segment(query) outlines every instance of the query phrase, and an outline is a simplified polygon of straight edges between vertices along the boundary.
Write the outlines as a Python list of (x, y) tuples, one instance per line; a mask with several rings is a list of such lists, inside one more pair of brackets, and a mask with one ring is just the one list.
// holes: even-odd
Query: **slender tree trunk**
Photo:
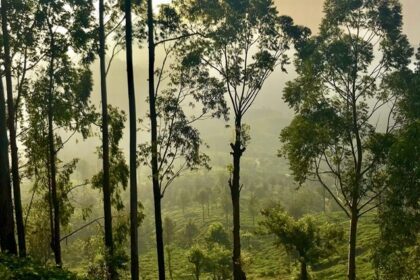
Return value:
[(156, 237), (158, 265), (159, 279), (162, 280), (166, 279), (165, 273), (164, 249), (162, 223), (161, 204), (162, 196), (159, 183), (159, 177), (157, 143), (157, 118), (155, 100), (155, 84), (154, 86), (155, 59), (154, 24), (152, 0), (147, 0), (147, 14), (148, 36), (149, 62), (148, 76), (149, 82), (149, 102), (150, 110), (151, 132), (151, 154), (152, 158), (151, 162), (152, 166), (152, 179), (154, 199), (155, 220), (156, 232)]
[(233, 264), (233, 276), (234, 280), (242, 280), (246, 279), (245, 273), (243, 272), (241, 264), (241, 254), (240, 231), (240, 165), (240, 160), (242, 155), (245, 150), (241, 145), (241, 117), (237, 116), (235, 120), (235, 143), (231, 145), (233, 151), (231, 153), (233, 157), (233, 174), (229, 184), (231, 192), (231, 196), (233, 209), (233, 258), (232, 256)]
[(51, 179), (50, 170), (51, 170), (50, 165), (51, 164), (47, 163), (48, 167), (47, 165), (48, 171), (47, 170), (48, 182), (48, 197), (49, 215), (50, 233), (51, 239), (50, 246), (53, 251), (54, 252), (55, 252), (53, 240), (54, 232), (54, 217), (52, 197), (51, 183)]
[(301, 262), (301, 266), (300, 277), (301, 280), (308, 280), (307, 264), (305, 262)]
[(105, 245), (107, 252), (107, 258), (106, 258), (108, 274), (109, 279), (116, 279), (117, 277), (113, 264), (113, 254), (114, 250), (113, 245), (112, 220), (111, 200), (110, 177), (109, 147), (108, 114), (107, 92), (105, 52), (105, 38), (104, 15), (104, 0), (99, 0), (99, 48), (100, 68), (102, 112), (102, 140), (103, 178), (103, 183), (102, 187), (103, 191), (104, 225), (105, 235)]
[(200, 280), (200, 269), (199, 265), (195, 265), (195, 278), (196, 280)]
[(348, 279), (351, 280), (356, 280), (356, 243), (357, 233), (358, 219), (358, 215), (357, 210), (352, 210), (350, 226), (349, 241), (348, 265)]
[[(362, 171), (363, 155), (363, 147), (361, 137), (361, 133), (358, 121), (359, 120), (358, 113), (356, 92), (357, 88), (357, 74), (358, 60), (356, 59), (355, 69), (353, 75), (352, 89), (351, 100), (352, 111), (353, 125), (353, 131), (356, 142), (356, 153), (353, 149), (353, 156), (355, 160), (355, 183), (354, 188), (352, 191), (351, 217), (350, 228), (349, 241), (348, 264), (348, 280), (356, 280), (356, 239), (357, 235), (358, 215), (358, 202), (360, 194), (360, 189), (361, 183), (363, 179)], [(356, 54), (358, 51), (356, 49)], [(356, 56), (357, 59), (357, 53)]]
[(173, 280), (173, 275), (172, 262), (172, 258), (171, 253), (172, 247), (171, 249), (169, 243), (166, 248), (168, 259), (168, 266), (169, 278), (172, 280)]
[(125, 0), (126, 30), (126, 52), (127, 74), (129, 105), (130, 138), (130, 157), (129, 161), (130, 167), (130, 229), (131, 251), (131, 280), (139, 280), (138, 240), (137, 202), (137, 174), (136, 169), (137, 165), (136, 152), (137, 131), (136, 124), (137, 120), (136, 115), (135, 92), (133, 66), (132, 43), (132, 33), (131, 0)]
[(50, 36), (51, 41), (50, 45), (51, 57), (49, 69), (49, 79), (50, 79), (48, 99), (48, 110), (47, 114), (48, 120), (48, 134), (49, 156), (50, 173), (51, 177), (51, 192), (53, 207), (53, 215), (54, 233), (52, 237), (52, 242), (56, 265), (61, 268), (62, 264), (61, 252), (60, 235), (60, 211), (58, 194), (57, 190), (56, 167), (56, 155), (54, 139), (53, 116), (53, 98), (54, 76), (54, 52), (55, 44), (53, 31), (50, 25)]
[(6, 120), (6, 114), (5, 101), (2, 77), (0, 76), (0, 248), (3, 252), (7, 252), (13, 254), (17, 254), (16, 242), (14, 232), (14, 228), (13, 209), (11, 192), (8, 148), (8, 144)]
[(204, 204), (202, 204), (202, 214), (203, 224), (205, 220), (205, 211)]
[(19, 254), (22, 258), (26, 256), (26, 251), (25, 234), (22, 211), (21, 198), (18, 155), (17, 140), (15, 122), (15, 109), (13, 95), (10, 48), (8, 26), (7, 12), (8, 10), (8, 0), (1, 0), (2, 7), (1, 11), (4, 53), (4, 64), (6, 80), (7, 101), (8, 115), (8, 123), (10, 138), (12, 172), (13, 192), (15, 211), (18, 240)]

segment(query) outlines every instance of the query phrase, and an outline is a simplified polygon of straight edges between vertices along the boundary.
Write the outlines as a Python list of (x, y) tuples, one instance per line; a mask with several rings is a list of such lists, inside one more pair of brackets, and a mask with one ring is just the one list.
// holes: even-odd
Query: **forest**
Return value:
[[(420, 280), (420, 37), (414, 39), (407, 34), (418, 33), (418, 16), (414, 22), (405, 19), (408, 12), (420, 14), (420, 2), (408, 0), (36, 0), (0, 0), (0, 280), (184, 280), (264, 280), (285, 279), (306, 280), (325, 279)], [(316, 14), (315, 5), (320, 9), (318, 26), (301, 24)], [(287, 15), (285, 7), (299, 4), (306, 9)]]

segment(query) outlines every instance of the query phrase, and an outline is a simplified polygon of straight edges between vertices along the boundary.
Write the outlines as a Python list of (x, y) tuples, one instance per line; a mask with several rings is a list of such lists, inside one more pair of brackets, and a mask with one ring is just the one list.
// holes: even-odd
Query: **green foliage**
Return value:
[[(284, 99), (296, 113), (292, 123), (281, 132), (281, 140), (284, 144), (280, 153), (288, 158), (295, 179), (300, 185), (311, 178), (319, 181), (348, 216), (354, 216), (356, 211), (359, 217), (377, 205), (376, 199), (386, 186), (382, 169), (392, 139), (392, 135), (395, 125), (389, 121), (394, 115), (394, 110), (384, 110), (385, 106), (394, 107), (400, 96), (398, 92), (392, 90), (386, 81), (388, 76), (397, 70), (406, 69), (413, 53), (406, 36), (402, 32), (401, 9), (399, 1), (349, 1), (327, 0), (324, 6), (326, 16), (322, 22), (319, 35), (306, 38), (297, 47), (297, 57), (294, 63), (299, 77), (288, 83), (284, 91)], [(380, 127), (372, 125), (374, 114), (380, 111), (389, 115), (388, 122), (383, 120)]]
[(76, 276), (75, 274), (65, 270), (53, 267), (43, 266), (29, 259), (25, 259), (7, 256), (5, 255), (0, 255), (0, 278), (6, 280), (51, 280), (55, 279), (70, 280), (80, 280), (85, 279)]
[(420, 146), (418, 140), (420, 136), (419, 94), (420, 70), (419, 66), (413, 71), (405, 69), (389, 76), (387, 81), (390, 85), (391, 90), (399, 92), (402, 97), (398, 105), (397, 117), (403, 125), (399, 129), (389, 150), (389, 160), (387, 164), (387, 179), (388, 188), (382, 195), (382, 204), (379, 213), (378, 221), (381, 227), (380, 236), (375, 254), (374, 261), (378, 274), (385, 279), (417, 279), (420, 275), (420, 271), (415, 263), (420, 257), (419, 245), (420, 217), (420, 207), (418, 202), (420, 198), (419, 184), (420, 172)]
[(198, 235), (199, 231), (197, 227), (193, 221), (191, 219), (185, 226), (185, 228), (182, 234), (183, 238), (183, 242), (187, 248), (191, 246), (193, 242), (195, 237)]
[(218, 223), (213, 223), (208, 227), (206, 232), (204, 235), (205, 247), (195, 244), (187, 253), (188, 260), (193, 266), (193, 272), (196, 279), (199, 279), (202, 272), (208, 272), (213, 280), (220, 280), (229, 278), (231, 273), (231, 263), (230, 240), (222, 224)]
[[(202, 141), (199, 130), (195, 126), (197, 121), (213, 117), (218, 118), (226, 115), (227, 110), (222, 91), (217, 83), (210, 79), (208, 75), (190, 63), (186, 62), (185, 50), (180, 47), (186, 39), (194, 35), (187, 29), (187, 25), (181, 18), (180, 12), (172, 5), (161, 5), (158, 13), (154, 22), (155, 48), (163, 51), (163, 59), (155, 72), (156, 85), (154, 89), (155, 100), (153, 102), (156, 111), (157, 125), (157, 141), (156, 139), (158, 166), (157, 175), (162, 196), (173, 181), (186, 171), (194, 171), (200, 168), (210, 169), (209, 163), (210, 159), (202, 150), (207, 145)], [(138, 145), (138, 154), (139, 164), (149, 166), (153, 144), (145, 142)], [(138, 24), (141, 30), (137, 35), (140, 42), (145, 39), (148, 31), (143, 29), (146, 24), (144, 18), (140, 17)], [(149, 132), (150, 130), (147, 126), (144, 130)]]
[(208, 248), (206, 256), (206, 262), (204, 266), (204, 271), (209, 272), (212, 276), (212, 280), (220, 280), (227, 279), (231, 277), (231, 251), (224, 246), (218, 245), (220, 244), (215, 244)]
[(274, 234), (277, 238), (277, 244), (284, 247), (291, 256), (296, 258), (299, 262), (311, 265), (315, 265), (322, 259), (327, 257), (336, 250), (338, 244), (343, 241), (344, 233), (343, 229), (337, 226), (331, 224), (327, 224), (320, 225), (315, 223), (314, 217), (310, 216), (305, 216), (297, 220), (287, 214), (281, 206), (277, 205), (276, 207), (264, 209), (261, 213), (265, 219), (259, 223), (263, 228), (263, 232)]
[(195, 36), (186, 41), (182, 49), (185, 54), (184, 64), (192, 67), (206, 79), (197, 81), (203, 85), (212, 83), (219, 84), (222, 92), (228, 94), (235, 117), (243, 115), (250, 107), (261, 89), (264, 82), (278, 64), (282, 67), (289, 62), (284, 53), (290, 48), (292, 31), (300, 30), (289, 17), (279, 17), (272, 1), (268, 0), (255, 0), (251, 1), (226, 1), (222, 2), (206, 1), (177, 1), (175, 4), (182, 14), (191, 24), (192, 33), (205, 34), (205, 36)]
[(194, 245), (189, 251), (187, 257), (188, 255), (188, 261), (194, 265), (194, 275), (196, 280), (199, 280), (199, 278), (201, 274), (202, 268), (205, 262), (205, 253), (203, 249), (196, 245)]
[(208, 228), (204, 237), (205, 240), (208, 247), (212, 247), (218, 245), (226, 248), (230, 248), (231, 244), (229, 237), (222, 224), (220, 223), (212, 223)]
[[(121, 211), (125, 208), (121, 194), (128, 186), (129, 168), (126, 162), (125, 156), (119, 145), (123, 135), (123, 131), (125, 127), (126, 116), (125, 112), (109, 105), (108, 108), (109, 120), (109, 124), (110, 168), (111, 204), (115, 207), (117, 211)], [(102, 169), (98, 174), (94, 175), (91, 180), (93, 188), (102, 190), (103, 174)], [(100, 159), (102, 159), (102, 147), (98, 147), (97, 152)]]

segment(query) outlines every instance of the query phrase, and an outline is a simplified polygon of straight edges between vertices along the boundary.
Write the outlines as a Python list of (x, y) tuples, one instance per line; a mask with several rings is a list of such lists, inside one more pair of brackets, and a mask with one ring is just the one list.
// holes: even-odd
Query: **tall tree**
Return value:
[(420, 269), (417, 264), (420, 254), (419, 248), (420, 216), (420, 168), (420, 141), (420, 93), (420, 48), (417, 53), (417, 64), (414, 70), (406, 69), (393, 73), (386, 78), (386, 82), (392, 91), (398, 92), (401, 97), (397, 104), (395, 117), (400, 124), (390, 149), (386, 169), (388, 175), (386, 179), (387, 189), (381, 196), (382, 204), (379, 209), (380, 236), (375, 251), (374, 263), (381, 279), (414, 279), (420, 275)]
[(136, 110), (135, 97), (134, 77), (133, 68), (132, 39), (132, 15), (131, 8), (132, 0), (125, 0), (124, 4), (125, 18), (126, 57), (127, 71), (128, 96), (129, 102), (129, 109), (130, 153), (129, 165), (130, 169), (130, 237), (131, 243), (130, 247), (131, 253), (131, 279), (135, 280), (139, 279), (138, 243), (138, 228), (137, 211), (138, 207), (137, 196), (137, 146)]
[(1, 74), (0, 79), (0, 169), (0, 229), (0, 247), (1, 251), (13, 254), (17, 253), (16, 243), (14, 229), (13, 208), (10, 179), (9, 160), (9, 154), (7, 130), (6, 119), (7, 121), (6, 111), (3, 82), (3, 78)]
[[(105, 244), (105, 249), (104, 256), (106, 268), (104, 275), (107, 278), (114, 277), (119, 278), (119, 270), (126, 270), (128, 259), (126, 251), (126, 244), (128, 243), (129, 229), (129, 217), (125, 210), (125, 205), (122, 193), (127, 189), (129, 181), (129, 170), (124, 153), (119, 144), (123, 136), (123, 132), (127, 118), (125, 112), (108, 105), (109, 145), (109, 160), (110, 200), (112, 211), (115, 211), (113, 221), (113, 225), (112, 229), (113, 233), (113, 247), (114, 251), (112, 256), (110, 256)], [(97, 174), (92, 177), (92, 187), (99, 190), (103, 190), (103, 170), (100, 170)], [(99, 158), (103, 159), (102, 150), (102, 146), (97, 148)], [(139, 212), (139, 222), (141, 221), (143, 214)], [(109, 265), (113, 266), (111, 271)]]
[(11, 8), (8, 0), (1, 0), (1, 18), (4, 54), (3, 58), (4, 62), (4, 69), (6, 81), (7, 102), (8, 116), (8, 124), (10, 139), (10, 143), (12, 171), (12, 179), (14, 202), (16, 217), (17, 232), (18, 238), (19, 255), (23, 257), (26, 256), (26, 251), (25, 234), (23, 220), (21, 200), (20, 180), (19, 173), (19, 163), (17, 142), (15, 117), (16, 117), (15, 107), (13, 95), (12, 74), (12, 67), (9, 35), (8, 12)]
[(110, 279), (115, 279), (116, 277), (115, 272), (112, 265), (113, 253), (112, 219), (111, 205), (110, 176), (109, 142), (108, 113), (107, 91), (106, 72), (106, 63), (105, 59), (106, 49), (104, 16), (105, 14), (105, 7), (104, 0), (99, 0), (99, 47), (100, 69), (101, 91), (101, 97), (102, 119), (101, 127), (102, 131), (102, 143), (103, 181), (102, 185), (103, 197), (104, 218), (105, 240), (105, 245), (107, 252), (107, 266)]
[(168, 259), (167, 258), (169, 277), (172, 280), (173, 280), (173, 276), (172, 257), (173, 245), (176, 229), (176, 224), (171, 218), (167, 217), (165, 217), (163, 226), (164, 232), (164, 239), (166, 252)]
[[(356, 279), (356, 246), (358, 221), (362, 216), (378, 206), (380, 202), (379, 198), (385, 189), (383, 167), (386, 157), (386, 151), (396, 124), (393, 120), (392, 115), (399, 96), (383, 83), (383, 77), (396, 69), (402, 69), (406, 67), (412, 54), (412, 49), (402, 31), (402, 16), (399, 1), (381, 1), (360, 0), (350, 1), (328, 0), (324, 4), (325, 17), (322, 22), (319, 35), (300, 41), (297, 45), (297, 57), (295, 62), (298, 78), (288, 83), (284, 93), (284, 99), (297, 114), (291, 124), (282, 131), (283, 153), (287, 156), (296, 181), (301, 184), (308, 179), (316, 179), (333, 198), (350, 220), (348, 262), (348, 279), (352, 280)], [(379, 124), (374, 125), (379, 115)], [(389, 105), (390, 110), (384, 109)]]
[[(183, 40), (194, 35), (187, 32), (178, 12), (174, 7), (167, 5), (161, 5), (156, 20), (153, 12), (152, 1), (148, 0), (147, 5), (147, 35), (149, 51), (149, 93), (148, 97), (151, 138), (150, 142), (139, 145), (141, 164), (150, 165), (152, 172), (152, 183), (154, 198), (154, 203), (159, 279), (165, 279), (164, 244), (163, 240), (161, 204), (166, 191), (173, 181), (184, 172), (190, 170), (195, 170), (199, 167), (209, 168), (208, 163), (209, 158), (199, 150), (202, 143), (198, 129), (192, 125), (197, 121), (210, 117), (221, 117), (227, 109), (221, 95), (214, 82), (199, 72), (196, 67), (191, 67), (189, 59), (179, 47)], [(158, 46), (162, 49), (164, 56), (159, 69), (155, 67), (155, 53)], [(198, 115), (188, 114), (184, 108), (190, 107), (191, 111), (198, 110)], [(201, 84), (196, 81), (200, 79), (208, 82), (200, 88)], [(212, 93), (205, 95), (205, 89)], [(171, 65), (169, 61), (174, 61)]]
[[(24, 120), (23, 111), (24, 110), (23, 97), (28, 88), (30, 79), (34, 77), (40, 63), (46, 52), (46, 46), (39, 41), (39, 29), (35, 27), (37, 20), (35, 14), (37, 1), (29, 0), (25, 1), (5, 1), (6, 5), (4, 11), (6, 19), (4, 22), (8, 26), (6, 39), (8, 47), (10, 51), (10, 63), (13, 86), (13, 106), (9, 106), (14, 113), (13, 127), (18, 143), (26, 132), (18, 129), (25, 125), (23, 125)], [(20, 255), (24, 256), (26, 252), (26, 241), (25, 243), (26, 230), (23, 224), (22, 217), (20, 193), (20, 181), (25, 175), (25, 169), (26, 163), (20, 164), (21, 157), (16, 164), (12, 167), (19, 170), (12, 170), (15, 209), (16, 221), (18, 233)], [(17, 154), (17, 148), (13, 151)]]
[(151, 132), (151, 151), (152, 184), (154, 200), (154, 207), (156, 240), (158, 261), (158, 274), (160, 280), (166, 280), (165, 273), (164, 248), (163, 239), (162, 219), (161, 208), (161, 191), (159, 185), (158, 154), (158, 144), (156, 103), (155, 90), (155, 83), (154, 79), (155, 73), (155, 43), (154, 24), (153, 5), (152, 0), (147, 0), (147, 25), (148, 31), (147, 35), (148, 49), (148, 78), (149, 114), (151, 125), (150, 134)]
[(190, 63), (198, 65), (201, 69), (218, 82), (227, 95), (234, 117), (234, 141), (230, 144), (233, 163), (229, 182), (233, 211), (233, 276), (235, 280), (246, 279), (241, 263), (240, 224), (240, 195), (242, 187), (240, 181), (240, 174), (241, 158), (244, 152), (247, 138), (244, 132), (244, 117), (259, 94), (265, 81), (278, 65), (283, 65), (287, 63), (285, 53), (289, 48), (289, 39), (283, 31), (284, 27), (298, 31), (302, 29), (294, 27), (292, 20), (288, 17), (279, 17), (272, 0), (256, 0), (244, 1), (236, 0), (234, 1), (180, 1), (185, 15), (196, 29), (192, 31), (201, 34), (191, 39), (185, 48), (189, 53)]
[[(91, 73), (87, 68), (87, 63), (91, 62), (93, 55), (93, 49), (91, 45), (92, 2), (60, 0), (61, 1), (41, 1), (37, 7), (35, 27), (41, 30), (42, 38), (47, 49), (45, 57), (45, 65), (38, 71), (43, 74), (34, 84), (35, 91), (28, 93), (26, 103), (29, 119), (37, 119), (41, 116), (48, 119), (46, 123), (42, 122), (38, 125), (45, 125), (38, 133), (45, 132), (46, 138), (36, 139), (25, 139), (30, 143), (45, 140), (43, 144), (48, 147), (48, 158), (45, 163), (48, 167), (49, 188), (51, 196), (52, 211), (51, 228), (52, 226), (51, 246), (54, 252), (56, 266), (62, 266), (60, 238), (60, 221), (65, 217), (60, 209), (63, 205), (62, 200), (66, 198), (63, 192), (63, 176), (58, 177), (58, 161), (57, 154), (76, 132), (80, 132), (86, 138), (89, 133), (89, 126), (95, 116), (92, 112), (93, 108), (89, 104), (89, 97), (92, 86)], [(72, 172), (77, 161), (74, 161), (68, 165), (63, 165), (65, 177), (68, 182), (68, 174)], [(70, 132), (70, 136), (67, 140), (63, 140), (57, 134), (58, 129)], [(77, 53), (78, 57), (70, 58), (70, 49)], [(82, 67), (76, 67), (75, 61), (79, 61)], [(28, 129), (35, 129), (36, 126)]]

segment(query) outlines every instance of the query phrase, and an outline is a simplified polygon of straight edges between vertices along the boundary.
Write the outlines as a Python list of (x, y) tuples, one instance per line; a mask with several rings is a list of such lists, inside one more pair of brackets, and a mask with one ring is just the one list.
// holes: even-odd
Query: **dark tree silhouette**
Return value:
[[(224, 102), (219, 91), (215, 88), (215, 83), (204, 76), (200, 76), (195, 67), (190, 67), (190, 61), (184, 56), (181, 41), (194, 35), (186, 32), (184, 24), (176, 10), (171, 5), (162, 5), (159, 10), (159, 14), (155, 17), (152, 7), (153, 3), (149, 0), (147, 4), (147, 38), (149, 53), (149, 66), (148, 70), (149, 92), (148, 96), (151, 140), (147, 143), (139, 145), (139, 159), (142, 164), (150, 166), (152, 171), (152, 186), (153, 190), (158, 263), (159, 279), (165, 279), (165, 262), (162, 223), (161, 203), (167, 189), (184, 171), (195, 170), (199, 167), (209, 168), (208, 164), (209, 158), (199, 150), (202, 143), (199, 132), (193, 125), (197, 121), (211, 117), (221, 117), (226, 110)], [(162, 47), (164, 54), (162, 63), (157, 70), (155, 66), (155, 53), (158, 46)], [(204, 90), (198, 90), (197, 78), (208, 82), (205, 88), (212, 94), (205, 94)], [(201, 112), (196, 116), (187, 113), (185, 108), (189, 106), (192, 112), (195, 105), (195, 110), (201, 106)], [(169, 61), (174, 61), (170, 66)]]
[(8, 252), (15, 255), (17, 251), (14, 229), (13, 208), (11, 191), (9, 163), (8, 142), (6, 119), (6, 109), (2, 73), (0, 76), (0, 248), (2, 252)]
[(138, 212), (137, 183), (137, 156), (136, 148), (137, 142), (136, 114), (135, 93), (134, 80), (133, 65), (132, 42), (132, 10), (131, 8), (132, 0), (125, 0), (124, 5), (126, 27), (125, 25), (126, 51), (127, 77), (129, 106), (129, 120), (130, 142), (130, 157), (129, 161), (130, 173), (130, 238), (131, 242), (130, 246), (131, 256), (131, 279), (135, 280), (139, 279), (138, 241), (138, 220), (137, 216)]
[(103, 181), (102, 185), (103, 197), (104, 219), (105, 241), (105, 246), (107, 250), (107, 266), (110, 279), (116, 279), (115, 271), (112, 264), (113, 254), (114, 249), (113, 247), (112, 224), (111, 198), (110, 181), (110, 170), (109, 147), (108, 109), (107, 94), (106, 69), (106, 64), (105, 57), (106, 51), (105, 30), (104, 21), (105, 7), (104, 0), (99, 0), (99, 47), (100, 69), (101, 91), (101, 95), (102, 121), (101, 125), (102, 133), (102, 148), (103, 174)]
[(9, 35), (8, 12), (10, 9), (9, 0), (1, 0), (1, 10), (2, 32), (4, 55), (3, 57), (4, 61), (4, 69), (6, 81), (7, 102), (8, 116), (8, 125), (10, 137), (11, 164), (12, 174), (12, 179), (14, 203), (16, 216), (16, 221), (18, 240), (19, 255), (25, 258), (26, 254), (25, 232), (24, 228), (22, 211), (20, 183), (18, 149), (17, 144), (16, 125), (15, 116), (16, 118), (15, 105), (13, 94), (11, 60), (10, 42)]

